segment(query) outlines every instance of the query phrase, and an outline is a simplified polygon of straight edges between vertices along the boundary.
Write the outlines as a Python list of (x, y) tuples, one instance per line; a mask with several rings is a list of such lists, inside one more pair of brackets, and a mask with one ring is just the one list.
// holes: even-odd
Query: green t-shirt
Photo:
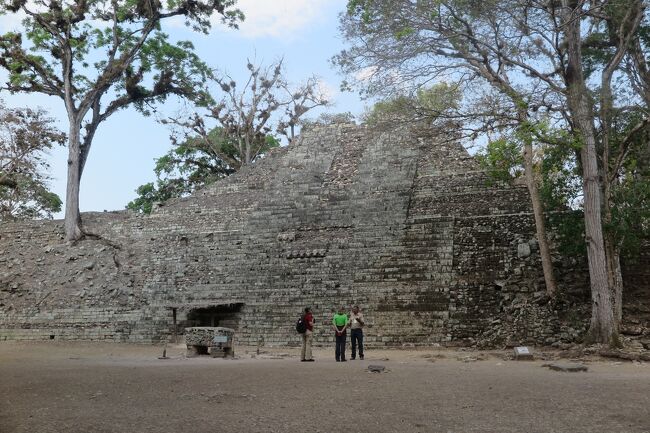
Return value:
[(348, 318), (346, 314), (340, 314), (336, 313), (333, 317), (333, 324), (338, 327), (341, 327), (346, 325), (348, 321)]

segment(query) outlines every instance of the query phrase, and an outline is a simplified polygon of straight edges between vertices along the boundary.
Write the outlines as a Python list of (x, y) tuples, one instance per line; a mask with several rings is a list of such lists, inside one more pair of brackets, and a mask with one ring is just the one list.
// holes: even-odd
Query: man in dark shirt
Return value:
[(314, 360), (312, 356), (312, 338), (314, 323), (314, 318), (310, 308), (306, 307), (304, 311), (303, 319), (306, 325), (306, 331), (302, 335), (302, 339), (301, 362), (313, 362)]
[(359, 350), (359, 356), (362, 361), (364, 358), (363, 335), (364, 318), (362, 313), (357, 305), (355, 305), (352, 310), (350, 317), (351, 341), (351, 352), (352, 350), (351, 359), (354, 360), (356, 356), (357, 343)]

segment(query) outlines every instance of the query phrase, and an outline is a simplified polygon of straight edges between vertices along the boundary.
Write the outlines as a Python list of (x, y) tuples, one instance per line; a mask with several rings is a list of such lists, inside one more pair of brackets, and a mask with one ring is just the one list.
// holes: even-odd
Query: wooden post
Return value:
[(173, 330), (174, 344), (177, 344), (177, 309), (176, 307), (172, 307), (173, 321)]

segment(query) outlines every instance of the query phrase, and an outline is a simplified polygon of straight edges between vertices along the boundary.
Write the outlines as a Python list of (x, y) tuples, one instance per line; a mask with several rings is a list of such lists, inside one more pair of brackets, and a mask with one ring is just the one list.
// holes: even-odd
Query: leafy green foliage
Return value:
[(575, 156), (570, 147), (549, 146), (545, 146), (543, 150), (544, 153), (541, 159), (541, 171), (543, 178), (540, 188), (540, 194), (545, 204), (546, 208), (550, 211), (559, 211), (569, 208), (575, 208), (580, 206), (579, 202), (582, 192), (580, 174), (574, 162)]
[[(545, 122), (522, 127), (513, 135), (492, 141), (476, 156), (483, 168), (487, 170), (492, 181), (512, 181), (523, 173), (521, 150), (523, 140), (530, 139), (540, 143), (535, 159), (540, 179), (539, 191), (547, 213), (547, 218), (559, 251), (566, 256), (584, 255), (587, 251), (584, 239), (584, 218), (582, 212), (582, 184), (580, 168), (576, 163), (576, 154), (582, 146), (569, 131), (551, 128)], [(604, 225), (606, 232), (612, 235), (624, 257), (631, 258), (636, 255), (644, 239), (650, 238), (650, 151), (647, 147), (648, 137), (642, 133), (629, 148), (630, 152), (617, 182), (613, 182), (611, 206), (612, 220)], [(630, 125), (635, 125), (639, 121), (638, 116), (618, 117), (621, 124), (612, 134), (612, 151), (619, 151), (620, 142), (630, 131)]]
[(582, 206), (582, 187), (581, 174), (576, 163), (576, 153), (581, 144), (572, 142), (572, 136), (563, 130), (551, 129), (544, 127), (541, 135), (550, 143), (542, 147), (539, 168), (541, 179), (539, 190), (541, 198), (547, 211), (546, 217), (554, 235), (555, 244), (559, 252), (566, 257), (584, 257), (586, 252), (584, 216)]
[[(138, 197), (127, 204), (126, 208), (147, 214), (151, 212), (154, 204), (158, 202), (162, 203), (172, 198), (177, 198), (187, 196), (199, 189), (207, 186), (235, 172), (235, 168), (229, 165), (222, 159), (222, 155), (229, 155), (234, 161), (239, 159), (237, 147), (224, 135), (224, 131), (220, 128), (215, 128), (209, 132), (207, 138), (191, 137), (184, 142), (176, 145), (167, 153), (156, 160), (156, 165), (154, 169), (157, 179), (155, 183), (151, 182), (140, 186), (136, 191)], [(258, 158), (273, 148), (278, 147), (280, 142), (271, 135), (265, 137), (265, 143)]]
[(126, 205), (126, 208), (142, 213), (149, 214), (151, 213), (154, 203), (161, 203), (173, 197), (170, 194), (166, 193), (165, 187), (161, 185), (157, 189), (153, 182), (149, 182), (149, 183), (139, 186), (136, 190), (138, 197)]
[(585, 257), (587, 253), (587, 246), (585, 242), (585, 227), (584, 214), (582, 210), (566, 210), (562, 212), (550, 213), (546, 214), (549, 231), (553, 234), (555, 247), (560, 254), (565, 257)]
[(520, 177), (523, 173), (523, 159), (520, 146), (516, 141), (505, 138), (501, 138), (489, 142), (481, 152), (477, 153), (476, 157), (480, 164), (488, 173), (493, 181), (508, 182)]
[(48, 190), (48, 179), (47, 172), (49, 167), (46, 151), (64, 142), (66, 136), (53, 126), (53, 121), (41, 110), (22, 108), (8, 109), (0, 99), (0, 220), (43, 218), (51, 218), (52, 214), (61, 210), (62, 200), (55, 194)]
[(340, 113), (321, 113), (318, 117), (314, 118), (301, 120), (301, 133), (308, 131), (316, 127), (327, 126), (336, 124), (355, 123), (355, 117), (352, 113), (348, 112), (344, 112)]
[(612, 199), (613, 203), (612, 210), (612, 222), (604, 228), (613, 234), (619, 245), (624, 257), (631, 258), (637, 256), (644, 240), (650, 239), (650, 177), (646, 175), (642, 178), (632, 179), (624, 182), (615, 189)]
[[(187, 95), (203, 88), (200, 82), (210, 73), (209, 69), (193, 52), (192, 43), (185, 41), (171, 43), (159, 27), (163, 21), (174, 16), (185, 17), (187, 25), (198, 31), (207, 32), (210, 27), (210, 15), (217, 10), (228, 25), (235, 26), (243, 16), (238, 10), (231, 9), (235, 0), (189, 1), (168, 1), (164, 7), (159, 1), (109, 0), (89, 0), (69, 2), (51, 2), (45, 9), (25, 2), (0, 1), (0, 13), (15, 12), (17, 8), (27, 14), (24, 24), (24, 33), (8, 33), (0, 37), (1, 66), (9, 72), (9, 90), (44, 93), (61, 97), (71, 96), (74, 102), (84, 105), (93, 92), (103, 94), (113, 85), (118, 94), (118, 109), (131, 102), (139, 103), (139, 109), (146, 100), (160, 99), (171, 93)], [(69, 73), (72, 87), (64, 88)]]
[(584, 239), (584, 220), (581, 199), (582, 188), (580, 174), (575, 162), (575, 153), (581, 144), (572, 142), (572, 136), (565, 131), (551, 128), (544, 122), (523, 124), (515, 133), (490, 141), (484, 149), (475, 156), (489, 175), (491, 182), (511, 182), (524, 174), (522, 150), (524, 141), (531, 140), (538, 143), (537, 152), (534, 156), (534, 168), (538, 180), (540, 197), (546, 210), (546, 218), (553, 233), (557, 249), (567, 256), (586, 254)]
[(617, 113), (610, 138), (611, 148), (614, 157), (624, 152), (626, 156), (616, 175), (616, 179), (611, 185), (611, 221), (604, 227), (614, 238), (617, 244), (626, 258), (631, 258), (637, 255), (644, 239), (650, 239), (650, 145), (650, 131), (648, 127), (640, 129), (637, 134), (632, 134), (632, 130), (636, 125), (643, 124), (645, 112), (641, 109), (626, 113)]
[(62, 206), (62, 201), (58, 195), (48, 190), (46, 173), (42, 173), (36, 177), (30, 177), (22, 175), (18, 177), (15, 188), (9, 188), (5, 186), (0, 186), (0, 220), (52, 218), (52, 214), (60, 211)]
[(424, 121), (431, 123), (450, 112), (458, 109), (461, 98), (461, 93), (458, 87), (444, 82), (428, 87), (419, 88), (413, 95), (401, 94), (376, 103), (368, 113), (363, 118), (369, 124), (374, 125), (386, 122), (390, 123), (402, 121)]
[(8, 71), (9, 79), (4, 88), (12, 92), (40, 93), (60, 98), (64, 103), (69, 121), (69, 177), (65, 219), (66, 239), (73, 242), (83, 236), (79, 211), (79, 185), (90, 149), (99, 125), (114, 113), (129, 106), (133, 106), (145, 115), (149, 115), (151, 105), (162, 101), (173, 95), (205, 102), (210, 100), (205, 84), (212, 71), (193, 51), (192, 43), (185, 41), (173, 43), (162, 30), (162, 23), (181, 17), (192, 30), (208, 33), (214, 12), (220, 14), (225, 24), (235, 27), (243, 17), (241, 12), (233, 7), (236, 0), (168, 0), (164, 2), (157, 0), (78, 0), (41, 2), (29, 2), (21, 0), (0, 0), (0, 15), (20, 13), (25, 15), (22, 31), (0, 35), (0, 67)]

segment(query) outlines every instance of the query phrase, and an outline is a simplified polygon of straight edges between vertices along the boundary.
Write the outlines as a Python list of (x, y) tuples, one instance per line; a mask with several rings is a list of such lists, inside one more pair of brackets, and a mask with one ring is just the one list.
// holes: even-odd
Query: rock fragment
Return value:
[(580, 372), (584, 371), (584, 372), (588, 371), (588, 367), (583, 364), (575, 363), (547, 363), (542, 365), (543, 367), (547, 367), (552, 370), (556, 371), (567, 372)]

